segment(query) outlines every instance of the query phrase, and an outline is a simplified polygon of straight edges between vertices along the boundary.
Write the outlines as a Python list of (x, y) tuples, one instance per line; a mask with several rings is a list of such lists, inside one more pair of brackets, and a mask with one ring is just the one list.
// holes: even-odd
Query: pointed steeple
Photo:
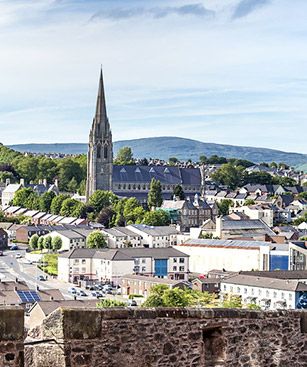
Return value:
[(104, 89), (103, 76), (102, 68), (101, 66), (99, 83), (98, 94), (97, 98), (96, 109), (95, 118), (97, 123), (99, 123), (107, 120), (106, 106)]

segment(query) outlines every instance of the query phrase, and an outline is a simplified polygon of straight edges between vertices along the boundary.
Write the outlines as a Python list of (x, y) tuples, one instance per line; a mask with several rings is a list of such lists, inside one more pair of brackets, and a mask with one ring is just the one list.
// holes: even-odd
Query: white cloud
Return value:
[[(268, 147), (279, 144), (279, 148), (307, 152), (303, 134), (276, 127), (282, 116), (282, 126), (296, 124), (303, 129), (307, 108), (302, 101), (306, 100), (307, 88), (302, 79), (306, 74), (307, 56), (305, 45), (307, 26), (303, 15), (307, 9), (307, 3), (301, 0), (270, 2), (258, 8), (250, 7), (244, 16), (231, 18), (241, 2), (237, 0), (169, 1), (128, 1), (102, 1), (25, 1), (0, 1), (0, 96), (1, 100), (0, 115), (1, 140), (5, 143), (63, 141), (86, 141), (95, 103), (99, 65), (103, 64), (109, 113), (115, 139), (177, 133), (183, 136), (238, 144), (263, 145), (264, 138)], [(116, 9), (142, 9), (132, 17), (119, 20), (114, 16)], [(203, 9), (214, 12), (215, 17), (199, 16), (197, 11)], [(241, 136), (233, 136), (231, 125), (236, 123)], [(176, 119), (178, 123), (175, 130), (168, 124), (168, 119)], [(95, 14), (103, 14), (94, 23), (88, 20)], [(198, 133), (202, 123), (208, 133)], [(162, 17), (156, 17), (160, 8), (165, 10)], [(224, 105), (231, 98), (233, 106)], [(75, 120), (74, 136), (70, 133)], [(265, 135), (258, 127), (268, 129)], [(21, 111), (7, 115), (11, 111)]]

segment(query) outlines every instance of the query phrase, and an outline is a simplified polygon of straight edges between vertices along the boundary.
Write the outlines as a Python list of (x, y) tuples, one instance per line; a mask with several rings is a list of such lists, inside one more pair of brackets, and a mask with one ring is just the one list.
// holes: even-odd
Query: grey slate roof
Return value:
[(170, 247), (166, 248), (135, 248), (113, 249), (98, 249), (77, 248), (61, 254), (60, 255), (61, 258), (69, 258), (73, 259), (78, 258), (98, 258), (110, 260), (132, 260), (135, 258), (148, 257), (146, 258), (164, 259), (170, 257), (188, 257), (190, 256), (180, 251)]
[(162, 184), (167, 184), (200, 185), (201, 179), (200, 170), (197, 168), (182, 168), (171, 166), (147, 166), (125, 165), (113, 165), (113, 183), (150, 183), (152, 178), (158, 179)]
[(247, 275), (243, 275), (239, 274), (240, 275), (235, 275), (223, 280), (222, 283), (231, 284), (242, 285), (273, 289), (289, 291), (307, 291), (307, 285), (296, 280), (290, 280), (278, 279), (266, 277), (260, 277)]
[(307, 270), (300, 270), (302, 271), (296, 270), (275, 270), (273, 271), (241, 271), (240, 274), (253, 276), (270, 278), (290, 280), (293, 279), (299, 280), (297, 279), (307, 279)]
[(262, 246), (269, 247), (267, 246), (274, 247), (271, 243), (263, 241), (255, 241), (233, 240), (224, 240), (204, 239), (190, 239), (181, 244), (176, 246), (182, 246), (205, 247), (215, 247), (236, 248), (251, 249), (258, 248)]
[(130, 226), (133, 227), (149, 235), (156, 236), (166, 236), (179, 233), (176, 228), (168, 226), (150, 226), (143, 224), (134, 224)]

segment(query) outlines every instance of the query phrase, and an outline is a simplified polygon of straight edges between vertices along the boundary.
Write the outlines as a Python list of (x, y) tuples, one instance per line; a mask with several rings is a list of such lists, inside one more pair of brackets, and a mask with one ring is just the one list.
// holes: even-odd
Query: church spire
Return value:
[(96, 111), (95, 118), (98, 124), (99, 123), (107, 120), (106, 106), (104, 89), (103, 76), (102, 68), (101, 66), (100, 75), (99, 84), (97, 100), (96, 107)]

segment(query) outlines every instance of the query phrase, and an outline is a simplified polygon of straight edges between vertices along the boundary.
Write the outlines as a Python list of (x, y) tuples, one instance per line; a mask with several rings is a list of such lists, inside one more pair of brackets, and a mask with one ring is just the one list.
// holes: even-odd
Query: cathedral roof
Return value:
[(201, 179), (200, 170), (197, 168), (182, 168), (171, 166), (147, 166), (125, 165), (113, 165), (113, 183), (150, 183), (151, 179), (154, 178), (158, 180), (163, 184), (180, 185), (200, 185)]

